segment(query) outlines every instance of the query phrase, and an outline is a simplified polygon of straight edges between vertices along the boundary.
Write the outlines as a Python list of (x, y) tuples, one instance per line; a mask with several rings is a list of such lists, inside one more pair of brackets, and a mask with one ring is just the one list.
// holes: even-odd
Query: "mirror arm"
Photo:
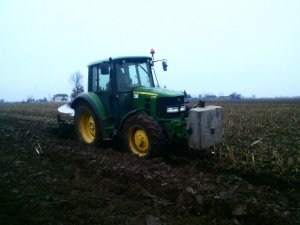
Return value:
[(162, 59), (158, 60), (154, 60), (153, 62), (166, 61), (168, 60), (165, 59)]

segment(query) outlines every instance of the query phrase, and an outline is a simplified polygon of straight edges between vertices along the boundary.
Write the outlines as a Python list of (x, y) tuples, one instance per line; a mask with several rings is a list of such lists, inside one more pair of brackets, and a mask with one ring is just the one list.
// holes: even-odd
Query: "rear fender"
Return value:
[(107, 112), (103, 104), (99, 98), (95, 93), (87, 92), (89, 93), (84, 93), (76, 97), (71, 104), (71, 108), (75, 110), (78, 105), (81, 104), (85, 104), (89, 106), (93, 112), (96, 117), (99, 121), (101, 125), (101, 131), (104, 139), (110, 139), (111, 137), (111, 132), (107, 132), (106, 128), (110, 126)]

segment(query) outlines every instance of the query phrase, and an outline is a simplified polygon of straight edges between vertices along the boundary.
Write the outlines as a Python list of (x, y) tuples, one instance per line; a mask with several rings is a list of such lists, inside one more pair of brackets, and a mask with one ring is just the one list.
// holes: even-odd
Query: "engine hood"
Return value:
[(142, 87), (138, 87), (133, 90), (133, 94), (138, 95), (146, 95), (160, 97), (174, 97), (183, 96), (183, 93), (178, 91), (166, 89), (167, 88), (150, 87), (151, 88)]

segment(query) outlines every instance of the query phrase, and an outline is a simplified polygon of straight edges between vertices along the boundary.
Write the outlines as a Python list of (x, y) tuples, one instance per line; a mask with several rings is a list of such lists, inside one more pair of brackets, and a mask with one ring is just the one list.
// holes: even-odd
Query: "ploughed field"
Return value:
[(211, 102), (207, 103), (224, 106), (224, 137), (223, 144), (211, 148), (204, 152), (194, 152), (178, 146), (168, 146), (165, 157), (146, 160), (135, 157), (128, 152), (123, 151), (118, 143), (107, 143), (101, 148), (87, 146), (78, 142), (71, 126), (59, 130), (56, 121), (56, 104), (0, 104), (0, 224), (145, 224), (149, 225), (168, 224), (300, 224), (300, 101), (256, 101)]

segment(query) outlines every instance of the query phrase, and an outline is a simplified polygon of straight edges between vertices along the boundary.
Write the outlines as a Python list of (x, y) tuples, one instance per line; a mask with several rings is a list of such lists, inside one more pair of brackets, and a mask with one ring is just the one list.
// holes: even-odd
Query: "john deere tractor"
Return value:
[[(151, 50), (152, 57), (144, 56), (134, 56), (110, 58), (94, 62), (88, 65), (88, 92), (82, 94), (78, 96), (71, 102), (69, 112), (74, 113), (74, 121), (79, 140), (89, 145), (100, 145), (103, 141), (110, 140), (121, 140), (125, 148), (137, 156), (146, 158), (163, 153), (166, 144), (184, 140), (190, 148), (197, 149), (207, 148), (221, 142), (222, 130), (222, 111), (221, 107), (215, 106), (198, 106), (191, 108), (186, 107), (183, 93), (159, 87), (154, 69), (154, 64), (161, 62), (164, 70), (167, 70), (167, 60), (154, 60), (154, 50)], [(67, 106), (62, 106), (59, 111), (64, 113)]]

